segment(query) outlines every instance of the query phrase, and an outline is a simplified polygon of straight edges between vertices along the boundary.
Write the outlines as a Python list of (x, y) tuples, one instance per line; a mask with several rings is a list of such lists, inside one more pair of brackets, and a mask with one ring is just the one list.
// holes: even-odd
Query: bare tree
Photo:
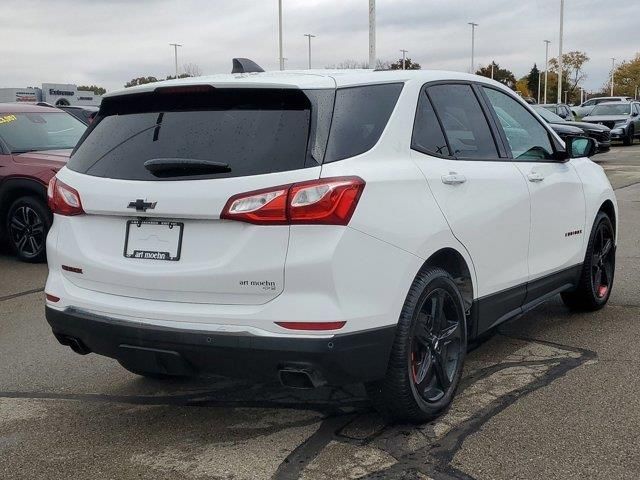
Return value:
[(197, 77), (202, 75), (201, 69), (200, 68), (197, 64), (193, 63), (188, 63), (183, 65), (183, 70), (186, 75), (190, 77)]
[[(331, 69), (370, 69), (368, 61), (357, 61), (352, 59), (348, 59), (336, 64), (328, 65), (324, 68)], [(390, 68), (391, 62), (377, 59), (375, 68), (379, 70), (386, 70)]]

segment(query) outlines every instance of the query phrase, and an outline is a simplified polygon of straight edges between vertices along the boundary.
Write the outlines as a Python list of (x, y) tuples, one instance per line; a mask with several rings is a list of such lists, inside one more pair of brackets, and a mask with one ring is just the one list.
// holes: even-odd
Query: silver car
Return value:
[(640, 102), (614, 102), (602, 103), (596, 106), (591, 110), (590, 114), (582, 119), (583, 122), (603, 125), (611, 128), (611, 140), (622, 140), (625, 145), (632, 145), (636, 137), (640, 137)]
[(632, 101), (634, 98), (623, 96), (619, 96), (617, 97), (614, 96), (610, 97), (601, 97), (589, 99), (578, 106), (571, 107), (571, 110), (574, 116), (580, 118), (584, 117), (590, 114), (591, 110), (597, 105), (602, 103), (615, 102), (625, 102)]

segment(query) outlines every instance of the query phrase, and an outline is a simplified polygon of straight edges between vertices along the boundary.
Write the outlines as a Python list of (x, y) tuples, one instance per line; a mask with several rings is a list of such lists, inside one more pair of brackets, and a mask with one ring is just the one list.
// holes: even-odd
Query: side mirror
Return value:
[(596, 154), (597, 150), (596, 142), (592, 138), (586, 137), (570, 136), (565, 139), (567, 158), (577, 158), (590, 157)]

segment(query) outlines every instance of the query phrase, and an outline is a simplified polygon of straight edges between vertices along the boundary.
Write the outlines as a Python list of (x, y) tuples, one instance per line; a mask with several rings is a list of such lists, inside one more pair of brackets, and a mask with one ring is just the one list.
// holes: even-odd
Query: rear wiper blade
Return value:
[(148, 160), (144, 162), (144, 167), (155, 176), (162, 177), (184, 176), (197, 175), (203, 175), (213, 173), (226, 173), (231, 171), (230, 166), (225, 163), (207, 160), (190, 159), (182, 158), (158, 158)]

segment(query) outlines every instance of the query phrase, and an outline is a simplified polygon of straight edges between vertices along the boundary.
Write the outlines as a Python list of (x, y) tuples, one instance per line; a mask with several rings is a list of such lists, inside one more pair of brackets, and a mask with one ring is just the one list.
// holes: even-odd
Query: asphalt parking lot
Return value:
[(640, 146), (629, 147), (617, 147), (595, 159), (604, 166), (616, 190), (621, 213), (615, 289), (608, 307), (593, 314), (570, 314), (557, 299), (505, 325), (468, 355), (463, 383), (451, 410), (437, 421), (423, 426), (387, 425), (373, 412), (360, 387), (302, 391), (212, 377), (164, 382), (142, 379), (124, 370), (115, 361), (94, 355), (82, 357), (56, 343), (44, 318), (43, 290), (47, 266), (20, 264), (2, 251), (0, 257), (0, 479), (104, 478), (177, 479), (326, 479), (359, 478), (426, 479), (474, 478), (481, 479), (547, 478), (640, 479), (640, 230)]

